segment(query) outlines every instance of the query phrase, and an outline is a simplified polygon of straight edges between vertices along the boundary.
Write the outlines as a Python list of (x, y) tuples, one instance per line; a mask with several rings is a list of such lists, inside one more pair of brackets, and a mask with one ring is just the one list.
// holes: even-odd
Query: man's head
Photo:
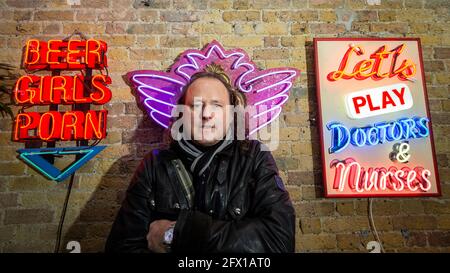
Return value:
[(183, 127), (190, 135), (193, 141), (204, 146), (210, 146), (215, 144), (224, 138), (232, 123), (234, 114), (233, 106), (240, 106), (245, 107), (245, 96), (233, 88), (228, 77), (219, 66), (212, 64), (205, 69), (205, 71), (194, 74), (191, 78), (190, 82), (184, 87), (182, 96), (178, 103), (185, 105), (183, 115)]

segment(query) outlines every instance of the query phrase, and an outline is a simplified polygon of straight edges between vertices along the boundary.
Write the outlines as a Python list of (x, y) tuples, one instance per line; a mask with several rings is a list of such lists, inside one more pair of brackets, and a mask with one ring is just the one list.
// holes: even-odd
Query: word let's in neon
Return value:
[[(357, 62), (353, 68), (349, 67), (349, 62), (354, 55), (360, 56), (364, 55), (364, 48), (350, 44), (340, 63), (338, 70), (330, 72), (327, 76), (328, 81), (336, 81), (342, 79), (350, 80), (351, 79), (364, 80), (371, 77), (374, 80), (380, 80), (386, 78), (391, 78), (396, 76), (401, 80), (405, 81), (414, 76), (416, 72), (416, 65), (411, 60), (407, 59), (403, 60), (399, 67), (396, 68), (396, 64), (399, 57), (405, 49), (406, 45), (402, 44), (394, 49), (392, 50), (387, 50), (385, 45), (382, 46), (370, 55), (370, 59), (365, 59)], [(389, 71), (381, 72), (383, 63), (386, 59), (390, 58), (390, 67)]]

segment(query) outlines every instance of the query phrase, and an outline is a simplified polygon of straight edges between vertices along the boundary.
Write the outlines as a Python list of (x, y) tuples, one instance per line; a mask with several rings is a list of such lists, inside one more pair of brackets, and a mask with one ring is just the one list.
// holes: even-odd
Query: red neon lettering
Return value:
[[(327, 76), (328, 81), (336, 81), (342, 79), (351, 79), (364, 80), (371, 77), (374, 80), (380, 80), (386, 78), (391, 78), (396, 76), (401, 80), (407, 80), (415, 75), (416, 71), (416, 65), (409, 59), (404, 60), (398, 68), (395, 67), (396, 61), (403, 51), (405, 47), (405, 43), (398, 47), (390, 51), (386, 51), (386, 45), (382, 46), (370, 55), (370, 59), (359, 61), (353, 68), (352, 72), (347, 72), (349, 61), (354, 54), (360, 56), (364, 54), (363, 48), (359, 46), (350, 45), (339, 64), (338, 70), (330, 72)], [(388, 58), (392, 56), (391, 61), (390, 70), (384, 73), (381, 71), (383, 60)]]

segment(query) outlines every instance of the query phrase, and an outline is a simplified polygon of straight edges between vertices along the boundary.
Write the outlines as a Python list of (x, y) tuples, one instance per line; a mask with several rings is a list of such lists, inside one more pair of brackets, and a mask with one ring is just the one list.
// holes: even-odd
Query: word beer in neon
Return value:
[(32, 39), (27, 41), (26, 45), (23, 65), (26, 70), (39, 70), (43, 69), (50, 70), (76, 70), (89, 68), (94, 69), (102, 69), (107, 67), (107, 58), (106, 56), (107, 46), (105, 42), (93, 39), (83, 41), (81, 40), (68, 40), (70, 41), (57, 40), (41, 41)]
[(319, 103), (324, 185), (327, 197), (440, 196), (440, 190), (430, 117), (428, 106), (420, 44), (420, 39), (396, 38), (378, 39), (366, 38), (322, 38), (314, 40), (316, 65), (317, 94)]

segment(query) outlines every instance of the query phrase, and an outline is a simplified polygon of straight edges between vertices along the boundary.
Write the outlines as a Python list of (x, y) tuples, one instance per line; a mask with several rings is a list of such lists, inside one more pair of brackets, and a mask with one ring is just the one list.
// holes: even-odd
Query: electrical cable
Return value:
[(380, 246), (381, 253), (385, 253), (385, 251), (382, 243), (379, 237), (379, 235), (374, 222), (373, 215), (372, 206), (373, 198), (368, 198), (368, 204), (369, 220), (371, 228), (375, 236), (375, 238), (379, 244)]

